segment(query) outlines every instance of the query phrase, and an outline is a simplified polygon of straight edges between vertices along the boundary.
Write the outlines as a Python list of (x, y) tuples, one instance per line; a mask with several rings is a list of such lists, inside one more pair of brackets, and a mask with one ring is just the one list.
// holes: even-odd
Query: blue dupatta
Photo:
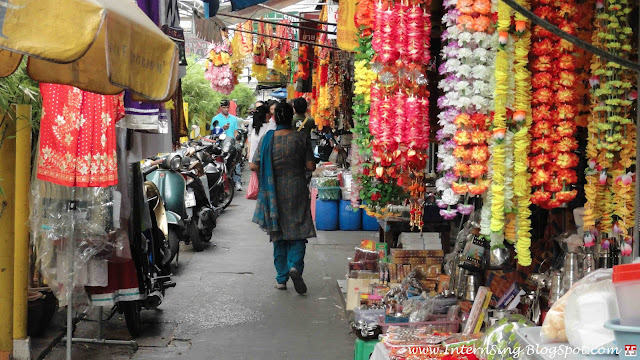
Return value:
[(260, 149), (260, 159), (258, 179), (259, 179), (259, 191), (254, 216), (252, 221), (260, 226), (262, 230), (268, 232), (269, 234), (280, 231), (280, 227), (278, 221), (278, 212), (275, 179), (273, 173), (273, 159), (272, 157), (274, 132), (276, 131), (290, 128), (290, 126), (282, 125), (278, 125), (275, 130), (268, 131), (263, 137)]

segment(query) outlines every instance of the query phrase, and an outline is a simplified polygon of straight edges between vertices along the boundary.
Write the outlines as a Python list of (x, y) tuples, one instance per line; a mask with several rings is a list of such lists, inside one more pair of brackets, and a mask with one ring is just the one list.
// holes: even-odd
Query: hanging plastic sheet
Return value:
[[(32, 183), (30, 204), (32, 211), (30, 220), (32, 241), (35, 246), (38, 266), (50, 287), (63, 306), (67, 304), (72, 293), (79, 303), (88, 303), (84, 286), (104, 286), (108, 281), (107, 267), (108, 260), (115, 256), (120, 257), (131, 257), (126, 242), (126, 235), (119, 227), (119, 194), (114, 187), (102, 188), (76, 188), (62, 186), (35, 179)], [(73, 277), (73, 287), (69, 287), (71, 274)]]

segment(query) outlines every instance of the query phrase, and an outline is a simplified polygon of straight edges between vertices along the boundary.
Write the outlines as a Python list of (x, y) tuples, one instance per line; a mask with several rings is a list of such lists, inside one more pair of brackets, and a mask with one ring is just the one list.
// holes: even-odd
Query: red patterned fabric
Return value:
[(118, 182), (117, 171), (115, 123), (124, 116), (124, 108), (121, 95), (107, 96), (88, 92), (66, 85), (41, 83), (40, 88), (43, 101), (43, 116), (41, 121), (39, 159), (37, 178), (46, 181), (66, 186), (85, 187), (105, 187), (114, 185)]

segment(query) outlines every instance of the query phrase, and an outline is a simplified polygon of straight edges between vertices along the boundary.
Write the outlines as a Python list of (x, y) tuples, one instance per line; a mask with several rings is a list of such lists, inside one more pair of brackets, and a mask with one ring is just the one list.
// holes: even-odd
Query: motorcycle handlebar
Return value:
[(159, 166), (156, 164), (153, 165), (149, 167), (144, 169), (143, 171), (143, 175), (146, 176), (155, 171), (159, 169)]

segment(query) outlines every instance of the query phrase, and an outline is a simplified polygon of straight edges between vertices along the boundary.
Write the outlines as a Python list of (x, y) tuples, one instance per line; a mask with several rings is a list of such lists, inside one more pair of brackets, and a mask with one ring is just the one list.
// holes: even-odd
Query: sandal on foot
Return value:
[(287, 290), (287, 288), (286, 284), (278, 284), (274, 285), (274, 289), (275, 288), (279, 290)]
[(289, 273), (289, 276), (292, 280), (294, 284), (295, 291), (299, 294), (304, 294), (307, 292), (307, 288), (302, 277), (302, 276), (298, 270), (294, 268), (292, 268)]

